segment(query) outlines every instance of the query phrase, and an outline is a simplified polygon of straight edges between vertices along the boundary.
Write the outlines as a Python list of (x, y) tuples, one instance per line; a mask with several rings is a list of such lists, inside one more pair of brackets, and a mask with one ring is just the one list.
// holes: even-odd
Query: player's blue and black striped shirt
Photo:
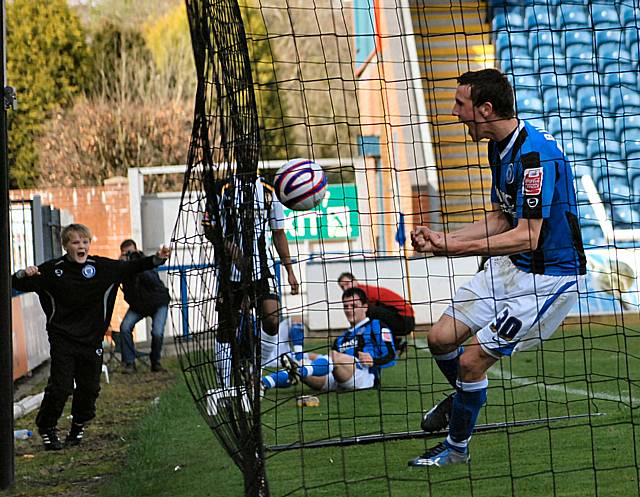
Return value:
[(333, 349), (344, 354), (350, 355), (357, 358), (359, 352), (364, 352), (370, 354), (373, 360), (373, 367), (369, 368), (372, 373), (378, 376), (381, 368), (389, 367), (395, 365), (395, 348), (391, 331), (377, 319), (371, 320), (367, 318), (346, 331), (334, 341)]
[(586, 274), (586, 263), (577, 214), (577, 204), (573, 176), (569, 162), (559, 145), (549, 133), (538, 129), (525, 121), (520, 120), (517, 128), (506, 143), (489, 142), (489, 157), (492, 173), (492, 202), (499, 205), (513, 227), (517, 225), (519, 219), (543, 219), (537, 250), (512, 255), (511, 259), (515, 266), (529, 273), (553, 275)]

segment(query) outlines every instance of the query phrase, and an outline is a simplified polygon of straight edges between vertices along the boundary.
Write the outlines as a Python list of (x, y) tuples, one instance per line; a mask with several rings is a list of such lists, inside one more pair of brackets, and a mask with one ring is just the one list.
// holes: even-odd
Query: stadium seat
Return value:
[(492, 28), (494, 32), (502, 30), (516, 31), (524, 29), (524, 21), (523, 17), (519, 14), (515, 12), (502, 11), (496, 13), (492, 20)]
[(580, 178), (585, 175), (591, 175), (591, 168), (588, 164), (588, 162), (581, 161), (577, 161), (572, 164), (574, 178)]
[(612, 138), (619, 135), (614, 131), (614, 119), (603, 117), (599, 115), (593, 115), (582, 118), (581, 122), (582, 138), (589, 141), (602, 139), (606, 136)]
[(627, 160), (634, 159), (640, 159), (640, 136), (637, 136), (634, 140), (625, 140), (622, 144), (622, 157)]
[(581, 232), (583, 243), (585, 248), (591, 248), (600, 247), (605, 244), (606, 240), (599, 224), (589, 223), (581, 226)]
[(523, 76), (518, 76), (513, 79), (513, 85), (515, 92), (522, 89), (527, 90), (534, 90), (539, 93), (540, 85), (539, 81), (536, 77), (529, 75), (525, 75)]
[(582, 72), (593, 72), (596, 68), (596, 60), (591, 46), (581, 45), (576, 45), (567, 46), (565, 57), (566, 55), (566, 66), (568, 73), (575, 74)]
[(581, 122), (578, 119), (566, 118), (558, 116), (550, 116), (547, 118), (546, 129), (554, 137), (570, 133), (575, 138), (580, 137)]
[(601, 158), (615, 161), (620, 159), (621, 155), (621, 147), (620, 142), (613, 140), (605, 140), (590, 141), (586, 147), (586, 157), (589, 159), (594, 159)]
[(565, 3), (561, 3), (557, 8), (556, 15), (556, 27), (560, 30), (565, 30), (573, 28), (583, 28), (587, 26), (589, 21), (588, 18), (588, 12), (584, 6)]
[[(522, 34), (512, 33), (505, 31), (501, 31), (495, 34), (495, 42), (494, 40), (495, 48), (496, 58), (501, 58), (502, 53), (509, 53), (512, 49), (521, 48), (528, 51), (528, 40), (526, 36)], [(518, 53), (522, 53), (522, 51), (515, 51)]]
[(616, 51), (625, 48), (625, 39), (622, 30), (607, 29), (607, 30), (596, 31), (595, 35), (596, 45), (596, 49), (600, 54), (601, 50)]
[(612, 72), (616, 73), (627, 70), (632, 62), (631, 55), (629, 51), (625, 49), (621, 49), (617, 51), (598, 51), (596, 59), (598, 70), (601, 74)]
[(542, 112), (543, 108), (542, 101), (540, 98), (525, 98), (521, 100), (518, 100), (517, 105), (517, 110), (519, 114), (523, 112), (527, 112), (529, 113), (533, 112), (538, 113)]
[(548, 45), (544, 45), (534, 48), (532, 55), (536, 62), (536, 66), (540, 72), (548, 72), (561, 73), (565, 72), (565, 59), (559, 52), (558, 46), (554, 47)]
[(587, 153), (586, 148), (584, 144), (581, 140), (573, 138), (573, 133), (568, 135), (562, 135), (556, 139), (560, 144), (564, 152), (572, 163), (584, 161), (587, 157)]
[(602, 115), (602, 109), (608, 109), (609, 104), (607, 95), (600, 94), (598, 87), (580, 87), (577, 93), (576, 108), (580, 115), (585, 116), (591, 114)]
[(631, 115), (629, 116), (623, 116), (615, 119), (615, 134), (618, 140), (622, 142), (628, 140), (640, 138), (640, 115)]
[(632, 27), (624, 30), (624, 39), (626, 48), (633, 52), (634, 47), (637, 45), (640, 38), (639, 27)]
[(622, 26), (627, 27), (633, 27), (637, 28), (640, 24), (640, 8), (637, 7), (637, 4), (633, 6), (621, 4), (619, 7), (619, 15), (620, 21)]
[(604, 83), (606, 87), (612, 87), (621, 86), (631, 90), (635, 90), (638, 83), (637, 70), (624, 70), (617, 72), (610, 72), (604, 75)]
[(521, 56), (512, 58), (502, 59), (501, 58), (500, 65), (504, 73), (511, 74), (515, 77), (525, 75), (530, 75), (535, 72), (535, 64), (533, 59), (528, 55), (525, 57)]
[(544, 29), (539, 30), (534, 30), (529, 33), (529, 51), (533, 54), (536, 47), (546, 46), (550, 46), (555, 48), (556, 50), (560, 49), (560, 40), (558, 34), (552, 31)]
[(569, 95), (567, 88), (558, 88), (556, 89), (547, 89), (543, 95), (545, 112), (549, 114), (560, 114), (566, 117), (571, 113), (576, 111), (576, 105), (573, 97)]
[(525, 29), (529, 31), (537, 29), (543, 29), (555, 27), (555, 17), (553, 12), (551, 12), (551, 7), (542, 3), (538, 3), (537, 5), (533, 5), (525, 7)]
[(594, 44), (593, 39), (592, 32), (589, 30), (570, 30), (562, 33), (561, 40), (562, 44), (564, 50), (573, 45), (578, 45), (590, 47), (592, 48)]
[(549, 88), (564, 87), (568, 87), (568, 78), (565, 74), (547, 73), (543, 73), (539, 75), (541, 88), (542, 93)]
[(640, 114), (640, 94), (633, 92), (633, 93), (623, 88), (611, 88), (610, 92), (609, 109), (612, 115), (621, 116), (635, 114)]
[(509, 66), (511, 60), (520, 59), (524, 59), (528, 61), (532, 60), (529, 54), (528, 48), (519, 46), (505, 46), (499, 52), (496, 46), (496, 59), (499, 60), (502, 67)]
[(620, 21), (617, 10), (609, 3), (591, 3), (591, 13), (593, 24), (596, 29), (620, 28)]

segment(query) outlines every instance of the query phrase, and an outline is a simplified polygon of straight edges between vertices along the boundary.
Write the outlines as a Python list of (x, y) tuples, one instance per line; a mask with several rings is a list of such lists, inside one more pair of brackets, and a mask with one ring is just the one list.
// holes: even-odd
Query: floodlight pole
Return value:
[(9, 204), (9, 181), (7, 151), (7, 115), (6, 111), (8, 91), (6, 83), (6, 53), (5, 0), (0, 0), (0, 77), (2, 98), (0, 100), (0, 233), (0, 489), (4, 490), (10, 487), (14, 481), (14, 447), (13, 424), (13, 359), (11, 309), (10, 251)]

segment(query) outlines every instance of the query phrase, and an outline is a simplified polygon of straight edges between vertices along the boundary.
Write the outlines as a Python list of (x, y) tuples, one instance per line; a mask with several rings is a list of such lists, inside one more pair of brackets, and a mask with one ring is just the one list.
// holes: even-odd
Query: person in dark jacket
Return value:
[[(152, 372), (161, 372), (166, 371), (160, 363), (164, 332), (170, 298), (168, 289), (160, 279), (157, 271), (152, 269), (141, 273), (133, 274), (124, 280), (122, 285), (125, 301), (130, 305), (120, 325), (120, 332), (122, 359), (124, 366), (123, 373), (128, 374), (134, 373), (136, 369), (135, 363), (136, 353), (132, 332), (135, 324), (146, 317), (152, 317), (152, 335), (150, 359)], [(128, 239), (122, 242), (120, 246), (122, 260), (136, 260), (144, 257), (143, 253), (137, 249), (135, 241)]]
[(50, 373), (43, 400), (36, 418), (36, 424), (43, 441), (45, 450), (61, 450), (62, 446), (57, 433), (57, 424), (69, 396), (73, 394), (71, 412), (73, 420), (65, 441), (67, 445), (77, 445), (82, 441), (85, 424), (96, 416), (96, 402), (100, 389), (100, 378), (102, 367), (102, 341), (110, 323), (118, 287), (121, 281), (131, 274), (148, 270), (164, 263), (170, 254), (170, 248), (163, 247), (153, 256), (130, 261), (119, 261), (102, 257), (89, 255), (92, 236), (90, 230), (82, 224), (71, 224), (62, 229), (61, 239), (66, 255), (19, 271), (12, 275), (12, 284), (16, 290), (24, 292), (36, 292), (45, 315), (50, 346)]

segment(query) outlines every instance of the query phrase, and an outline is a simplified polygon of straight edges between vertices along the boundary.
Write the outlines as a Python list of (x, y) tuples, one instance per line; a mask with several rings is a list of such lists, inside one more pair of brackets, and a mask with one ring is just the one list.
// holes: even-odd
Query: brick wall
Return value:
[[(118, 258), (120, 254), (119, 245), (122, 240), (131, 237), (131, 229), (129, 199), (129, 186), (126, 178), (114, 178), (102, 186), (69, 188), (59, 188), (55, 187), (44, 189), (14, 190), (10, 192), (10, 200), (29, 200), (35, 195), (41, 195), (43, 205), (49, 205), (69, 213), (74, 222), (84, 224), (92, 231), (93, 237), (90, 254), (113, 258)], [(111, 324), (117, 328), (127, 308), (120, 292)]]

